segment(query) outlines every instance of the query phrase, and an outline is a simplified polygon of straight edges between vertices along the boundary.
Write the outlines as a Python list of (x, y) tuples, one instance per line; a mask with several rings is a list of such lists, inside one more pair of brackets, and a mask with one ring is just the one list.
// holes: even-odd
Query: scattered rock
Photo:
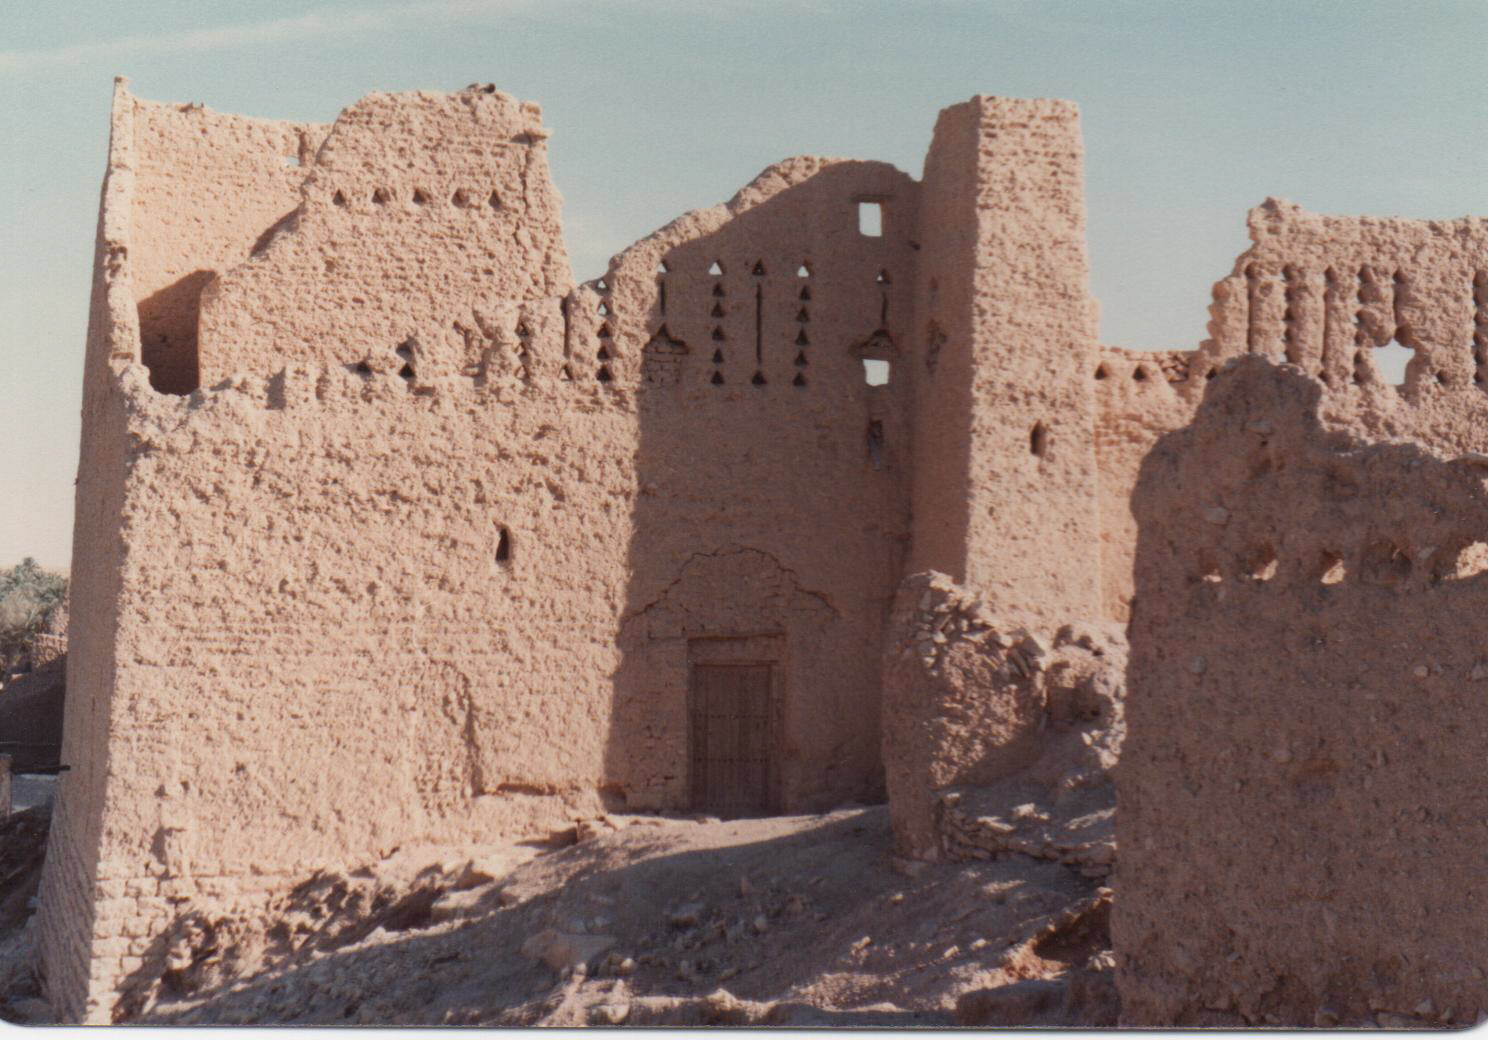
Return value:
[(671, 925), (678, 928), (698, 927), (705, 909), (701, 903), (688, 903), (674, 910), (669, 917)]

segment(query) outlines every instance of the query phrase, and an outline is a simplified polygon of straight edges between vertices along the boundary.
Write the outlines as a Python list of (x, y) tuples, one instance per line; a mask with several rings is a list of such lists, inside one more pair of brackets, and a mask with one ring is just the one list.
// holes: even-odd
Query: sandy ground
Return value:
[[(580, 840), (565, 847), (493, 846), (434, 859), (413, 852), (372, 867), (312, 879), (257, 921), (184, 920), (164, 971), (142, 978), (127, 1004), (128, 1021), (171, 1023), (422, 1024), (768, 1024), (882, 1026), (973, 1024), (1114, 1024), (1116, 1011), (1105, 916), (1109, 893), (1066, 866), (1015, 855), (1001, 861), (922, 865), (892, 859), (887, 809), (866, 806), (826, 814), (723, 822), (708, 818), (610, 817), (579, 829)], [(6, 1017), (42, 1019), (34, 1001)]]

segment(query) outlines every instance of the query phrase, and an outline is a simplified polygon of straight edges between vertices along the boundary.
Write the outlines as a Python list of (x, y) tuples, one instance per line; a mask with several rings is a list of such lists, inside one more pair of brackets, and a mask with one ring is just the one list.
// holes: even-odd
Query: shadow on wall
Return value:
[(1483, 1007), (1488, 987), (1471, 969), (1485, 945), (1480, 924), (1460, 909), (1488, 901), (1480, 823), (1488, 814), (1477, 736), (1488, 722), (1481, 682), (1488, 674), (1480, 621), (1488, 610), (1488, 498), (1479, 461), (1443, 461), (1408, 443), (1369, 443), (1323, 428), (1317, 417), (1321, 387), (1295, 370), (1248, 355), (1233, 362), (1210, 384), (1192, 426), (1165, 436), (1145, 460), (1132, 504), (1138, 523), (1126, 741), (1117, 778), (1122, 889), (1113, 921), (1125, 1025), (1309, 1025), (1367, 1023), (1374, 1011)]
[(138, 303), (141, 344), (141, 359), (149, 372), (151, 386), (160, 393), (187, 394), (199, 387), (198, 340), (197, 324), (202, 290), (217, 276), (213, 270), (196, 270)]
[[(618, 785), (628, 809), (695, 808), (733, 816), (832, 805), (850, 798), (881, 798), (878, 728), (882, 626), (902, 567), (909, 529), (906, 400), (911, 385), (901, 344), (909, 341), (915, 182), (885, 163), (840, 162), (819, 169), (698, 238), (669, 227), (625, 253), (600, 283), (607, 307), (636, 330), (641, 350), (636, 498), (621, 646), (604, 774)], [(881, 228), (860, 231), (857, 211), (866, 196), (885, 214)], [(595, 345), (602, 359), (618, 349), (612, 340)]]

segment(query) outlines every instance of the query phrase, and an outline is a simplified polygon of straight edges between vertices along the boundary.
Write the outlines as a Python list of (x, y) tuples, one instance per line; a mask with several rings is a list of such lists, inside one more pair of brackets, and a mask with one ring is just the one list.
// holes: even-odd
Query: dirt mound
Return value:
[[(257, 916), (207, 919), (189, 912), (177, 920), (152, 970), (134, 979), (120, 1021), (178, 1023), (579, 1025), (950, 1025), (974, 1013), (962, 1007), (968, 994), (993, 992), (1031, 980), (1055, 980), (1064, 995), (1021, 1024), (1061, 1024), (1083, 1005), (1067, 994), (1110, 968), (1102, 912), (1107, 892), (1066, 865), (1019, 856), (993, 862), (915, 864), (893, 858), (887, 808), (873, 806), (817, 815), (721, 822), (713, 818), (611, 817), (577, 828), (578, 842), (563, 848), (494, 847), (479, 854), (414, 853), (347, 873), (318, 875)], [(1086, 1024), (1105, 1019), (1097, 1007)]]

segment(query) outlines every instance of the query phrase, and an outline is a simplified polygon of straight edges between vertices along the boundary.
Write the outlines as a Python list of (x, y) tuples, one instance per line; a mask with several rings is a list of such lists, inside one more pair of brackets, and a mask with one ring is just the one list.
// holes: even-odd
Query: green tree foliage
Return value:
[(0, 676), (17, 666), (27, 652), (34, 637), (44, 629), (53, 612), (66, 598), (67, 580), (64, 576), (44, 569), (29, 557), (14, 567), (0, 570)]

